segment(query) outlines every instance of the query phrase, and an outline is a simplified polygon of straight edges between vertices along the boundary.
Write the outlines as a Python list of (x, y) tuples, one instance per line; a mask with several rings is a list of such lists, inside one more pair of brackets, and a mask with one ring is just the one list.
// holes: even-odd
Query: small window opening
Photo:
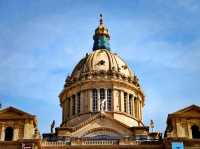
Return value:
[(200, 139), (200, 134), (199, 127), (195, 125), (194, 125), (191, 127), (192, 131), (192, 138), (197, 139), (197, 138)]
[(5, 131), (5, 141), (12, 141), (13, 139), (13, 128), (11, 127), (7, 127)]

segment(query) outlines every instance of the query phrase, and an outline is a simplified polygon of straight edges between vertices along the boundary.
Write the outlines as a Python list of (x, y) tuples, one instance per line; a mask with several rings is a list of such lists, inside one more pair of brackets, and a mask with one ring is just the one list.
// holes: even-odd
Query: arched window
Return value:
[(192, 137), (193, 139), (198, 138), (200, 138), (200, 134), (199, 127), (195, 125), (194, 124), (191, 128), (192, 130)]
[(13, 139), (13, 128), (11, 127), (7, 127), (5, 130), (5, 141), (12, 141)]
[(107, 103), (108, 111), (111, 111), (112, 109), (112, 91), (113, 90), (109, 89), (107, 91)]
[(93, 112), (96, 112), (97, 110), (97, 100), (98, 96), (97, 95), (97, 90), (95, 89), (92, 90), (93, 104)]

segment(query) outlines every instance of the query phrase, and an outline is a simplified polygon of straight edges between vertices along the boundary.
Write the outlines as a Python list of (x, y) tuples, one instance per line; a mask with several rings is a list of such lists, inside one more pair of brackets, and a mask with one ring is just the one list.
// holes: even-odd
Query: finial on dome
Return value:
[(93, 47), (93, 51), (100, 49), (105, 49), (110, 50), (110, 43), (109, 45), (110, 36), (108, 32), (108, 30), (104, 24), (103, 23), (103, 16), (101, 13), (100, 16), (99, 23), (100, 23), (98, 27), (96, 28), (95, 33), (93, 37), (94, 42)]
[(104, 24), (103, 23), (103, 16), (104, 15), (100, 14), (100, 25)]

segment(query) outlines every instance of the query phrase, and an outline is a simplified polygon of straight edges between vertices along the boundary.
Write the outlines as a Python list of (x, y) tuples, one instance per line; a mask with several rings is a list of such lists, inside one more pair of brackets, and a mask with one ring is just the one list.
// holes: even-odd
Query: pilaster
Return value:
[(4, 141), (5, 139), (5, 127), (6, 126), (2, 125), (1, 130), (1, 141)]
[[(16, 125), (14, 128), (13, 139), (14, 141), (18, 140), (19, 133), (19, 129)], [(29, 129), (29, 131), (30, 131), (30, 130)]]
[(30, 139), (29, 133), (30, 131), (29, 127), (30, 129), (29, 124), (30, 126), (28, 118), (26, 121), (25, 119), (24, 130), (24, 139)]
[(121, 111), (124, 112), (124, 100), (123, 93), (125, 92), (121, 91), (120, 90), (120, 94), (121, 106)]
[(92, 112), (92, 110), (93, 106), (92, 108), (93, 103), (92, 92), (92, 90), (88, 90), (89, 94), (89, 95), (88, 101), (89, 99), (88, 103), (89, 103), (88, 109), (89, 107), (88, 111), (91, 112)]

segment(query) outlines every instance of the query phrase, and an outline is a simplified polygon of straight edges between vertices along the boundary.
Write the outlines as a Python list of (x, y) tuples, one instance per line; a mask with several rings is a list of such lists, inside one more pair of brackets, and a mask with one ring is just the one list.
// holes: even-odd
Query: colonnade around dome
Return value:
[(124, 113), (130, 117), (138, 121), (142, 121), (142, 109), (143, 105), (142, 101), (138, 98), (136, 97), (134, 92), (130, 92), (109, 88), (93, 88), (95, 89), (90, 89), (82, 91), (79, 91), (75, 94), (73, 94), (65, 99), (61, 104), (63, 111), (62, 119), (63, 121), (62, 125), (64, 125), (68, 121), (72, 119), (81, 115), (93, 112), (93, 113), (102, 112)]

